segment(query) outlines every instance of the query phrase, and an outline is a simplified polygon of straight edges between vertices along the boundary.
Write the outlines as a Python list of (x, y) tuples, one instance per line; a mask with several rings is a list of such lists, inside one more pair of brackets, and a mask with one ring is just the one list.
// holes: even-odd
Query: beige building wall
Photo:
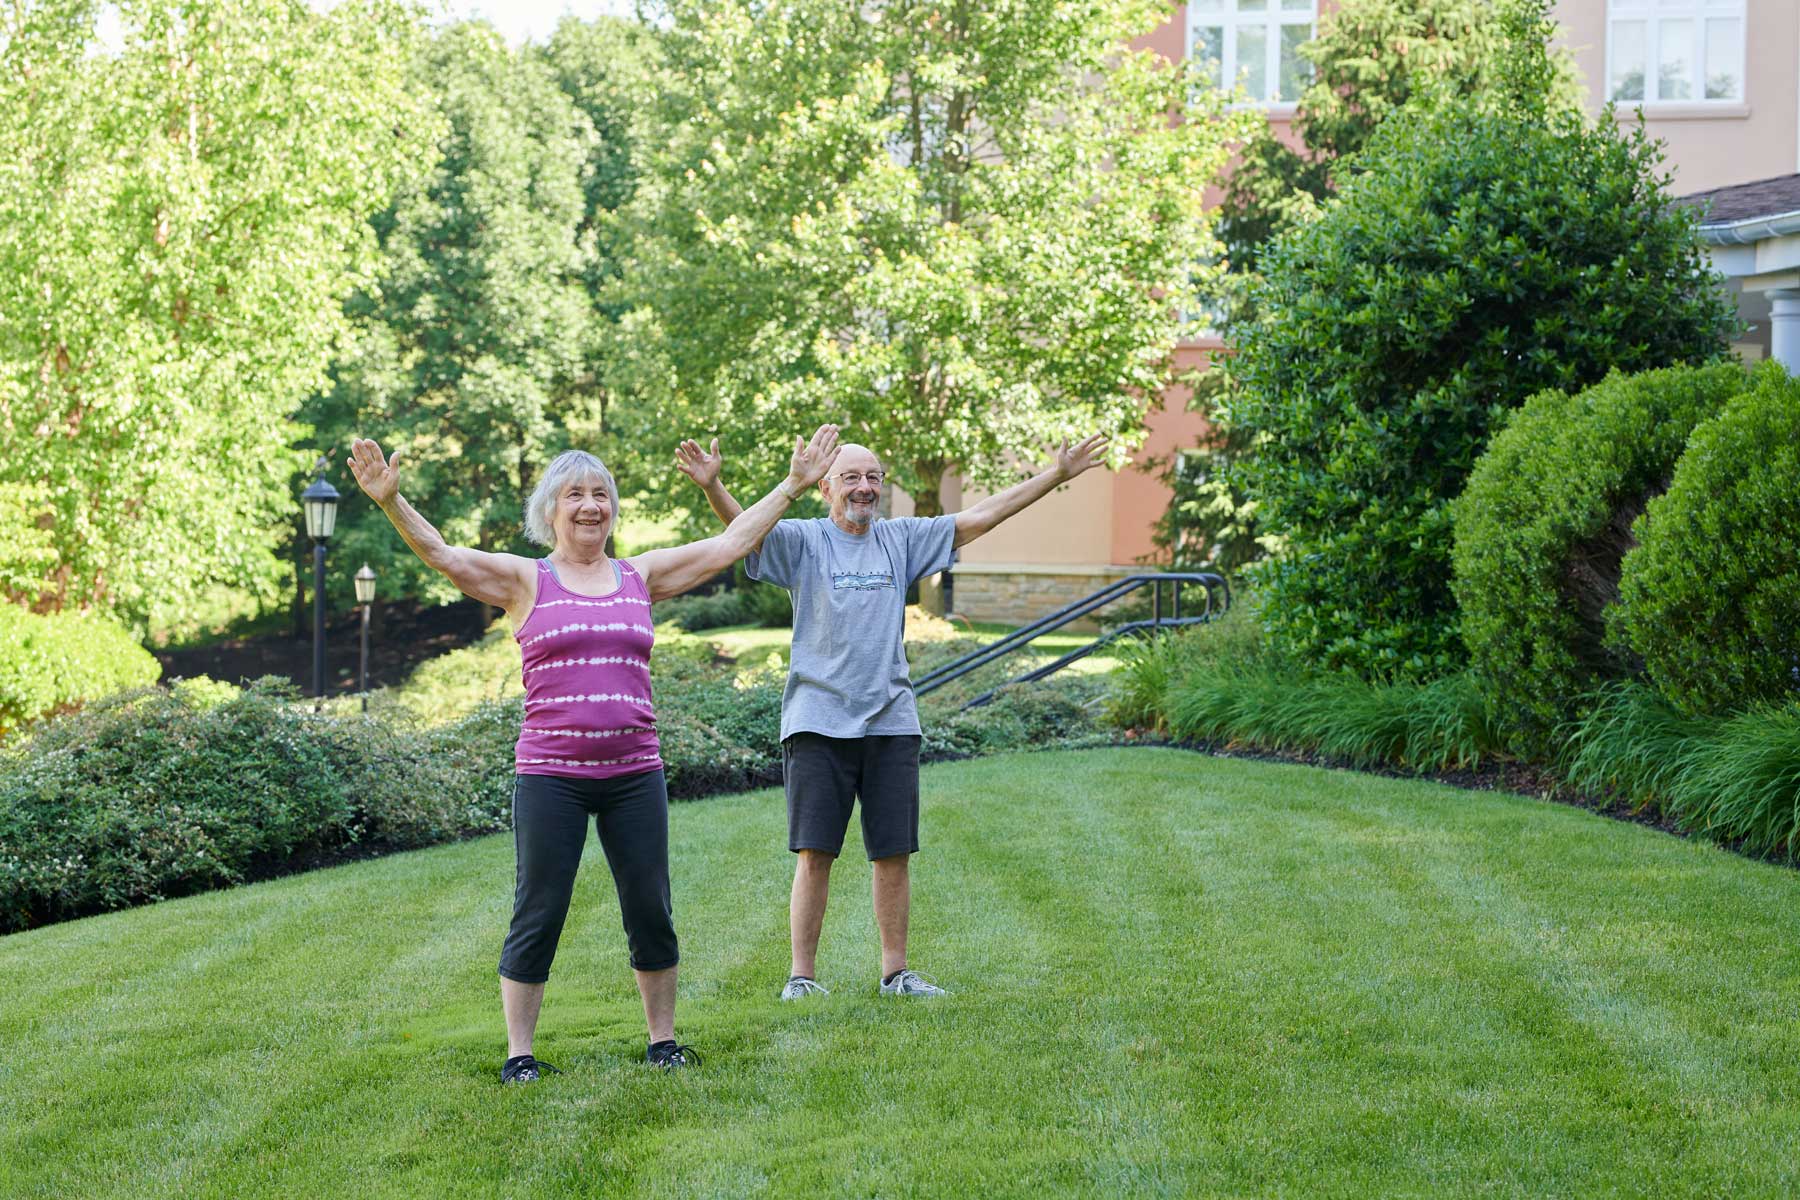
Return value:
[[(1133, 467), (1114, 474), (1092, 473), (966, 548), (955, 574), (954, 608), (972, 620), (1022, 622), (1094, 590), (1111, 578), (1139, 569), (1153, 550), (1151, 535), (1171, 496), (1156, 475)], [(1663, 140), (1677, 195), (1800, 171), (1800, 0), (1746, 0), (1742, 101), (1621, 105), (1616, 118), (1622, 122), (1638, 120), (1640, 109), (1650, 136)], [(1590, 111), (1598, 114), (1606, 103), (1608, 0), (1558, 0), (1554, 12), (1586, 85)], [(1185, 409), (1186, 388), (1172, 386), (1147, 418), (1148, 441), (1135, 457), (1137, 466), (1197, 444), (1206, 423)], [(1168, 22), (1141, 43), (1171, 58), (1183, 55), (1187, 26), (1185, 8), (1177, 8)], [(1214, 340), (1183, 347), (1177, 353), (1179, 370), (1196, 365), (1221, 344)], [(1292, 106), (1270, 106), (1268, 116), (1279, 134), (1291, 137)], [(972, 490), (965, 498), (954, 479), (944, 488), (946, 512), (983, 495)], [(1639, 0), (1651, 12), (1671, 0)], [(1334, 0), (1321, 0), (1322, 12), (1335, 8)], [(911, 510), (902, 498), (895, 512)]]
[[(1746, 0), (1742, 101), (1620, 102), (1616, 116), (1621, 123), (1635, 122), (1641, 114), (1648, 134), (1666, 143), (1666, 165), (1672, 172), (1677, 195), (1800, 172), (1800, 0)], [(1599, 113), (1607, 100), (1607, 31), (1610, 0), (1559, 0), (1554, 10), (1566, 44), (1584, 77), (1591, 112)], [(1643, 6), (1652, 13), (1663, 0), (1650, 0)]]

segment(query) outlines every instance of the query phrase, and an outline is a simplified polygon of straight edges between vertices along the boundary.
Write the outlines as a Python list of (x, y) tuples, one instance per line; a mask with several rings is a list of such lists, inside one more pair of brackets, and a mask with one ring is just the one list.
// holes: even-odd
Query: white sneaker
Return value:
[(881, 984), (881, 994), (897, 996), (947, 996), (947, 991), (912, 969), (903, 969), (890, 980)]
[(791, 976), (780, 993), (780, 999), (784, 1001), (798, 1000), (812, 994), (829, 995), (829, 991), (812, 979), (800, 976)]

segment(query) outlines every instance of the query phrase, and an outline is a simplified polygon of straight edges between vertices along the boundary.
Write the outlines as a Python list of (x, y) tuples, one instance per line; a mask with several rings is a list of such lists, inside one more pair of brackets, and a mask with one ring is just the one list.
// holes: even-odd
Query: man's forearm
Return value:
[(987, 498), (958, 514), (956, 544), (960, 545), (985, 533), (1049, 493), (1066, 480), (1060, 469), (1053, 466), (1035, 476)]
[(731, 495), (721, 482), (716, 481), (704, 490), (710, 506), (721, 521), (728, 527), (744, 511), (742, 507)]

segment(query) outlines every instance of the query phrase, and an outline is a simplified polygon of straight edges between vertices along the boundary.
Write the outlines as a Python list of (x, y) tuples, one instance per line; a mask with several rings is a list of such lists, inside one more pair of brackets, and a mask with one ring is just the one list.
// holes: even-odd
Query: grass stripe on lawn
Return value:
[(876, 942), (857, 833), (836, 868), (819, 972), (833, 996), (786, 1006), (773, 999), (787, 969), (785, 820), (777, 791), (676, 806), (672, 815), (676, 912), (684, 952), (680, 1034), (706, 1054), (704, 1067), (672, 1079), (642, 1068), (642, 1022), (603, 857), (590, 849), (545, 1006), (538, 1052), (568, 1073), (517, 1091), (496, 1084), (503, 1049), (494, 969), (513, 882), (510, 838), (494, 837), (0, 938), (0, 1195), (745, 1196), (801, 1191), (822, 1195), (1792, 1195), (1800, 1180), (1800, 874), (1564, 807), (1416, 782), (1145, 749), (1015, 755), (926, 769), (925, 853), (916, 858), (913, 962), (954, 990), (943, 1002), (896, 1002), (875, 996)]

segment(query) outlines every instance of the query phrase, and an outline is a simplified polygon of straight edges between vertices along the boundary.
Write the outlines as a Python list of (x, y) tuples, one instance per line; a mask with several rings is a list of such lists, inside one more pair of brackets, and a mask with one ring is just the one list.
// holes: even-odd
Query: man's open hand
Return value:
[(704, 489), (712, 486), (718, 479), (722, 465), (722, 456), (717, 438), (712, 438), (710, 452), (702, 450), (698, 442), (692, 439), (686, 439), (678, 446), (676, 454), (676, 464), (679, 470)]
[(1072, 479), (1089, 469), (1103, 462), (1110, 447), (1110, 436), (1102, 433), (1092, 435), (1072, 447), (1066, 441), (1057, 454), (1057, 470), (1064, 481)]

